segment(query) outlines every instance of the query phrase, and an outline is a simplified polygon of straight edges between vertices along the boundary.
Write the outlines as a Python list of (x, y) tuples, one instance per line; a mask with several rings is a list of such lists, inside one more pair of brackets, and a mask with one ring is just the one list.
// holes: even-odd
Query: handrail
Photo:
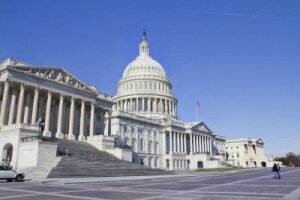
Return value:
[(37, 141), (38, 140), (46, 142), (56, 142), (59, 140), (56, 138), (48, 137), (44, 137), (40, 135), (32, 135), (34, 136), (30, 136), (22, 137), (20, 138), (22, 143), (27, 142)]

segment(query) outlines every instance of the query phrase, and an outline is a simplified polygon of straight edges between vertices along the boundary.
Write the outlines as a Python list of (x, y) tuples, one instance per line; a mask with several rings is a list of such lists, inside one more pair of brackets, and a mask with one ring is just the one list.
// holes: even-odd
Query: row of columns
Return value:
[(177, 115), (177, 103), (171, 100), (158, 98), (129, 98), (127, 99), (122, 99), (116, 102), (116, 109), (121, 111), (130, 112), (141, 112), (158, 113), (167, 114), (175, 116)]
[[(137, 147), (137, 152), (154, 153), (159, 153), (157, 150), (157, 146), (155, 146), (159, 144), (159, 136), (156, 141), (155, 134), (156, 132), (153, 130), (147, 130), (143, 129), (142, 131), (146, 132), (145, 133), (144, 139), (143, 142), (145, 144), (141, 144), (141, 134), (139, 133), (140, 129), (138, 127), (134, 127), (127, 125), (123, 124), (119, 124), (119, 133), (121, 138), (124, 139), (127, 137), (129, 142), (128, 145), (132, 147), (133, 145), (134, 147), (133, 140), (134, 139), (135, 139)], [(125, 131), (125, 127), (127, 127), (127, 132)], [(143, 149), (141, 149), (141, 146), (143, 146)], [(149, 150), (152, 149), (151, 151)], [(151, 148), (150, 146), (151, 144)]]
[(171, 131), (170, 133), (169, 131), (169, 153), (186, 153), (187, 155), (187, 147), (186, 143), (187, 139), (187, 135), (183, 133)]
[(165, 167), (171, 170), (187, 170), (188, 168), (188, 160), (184, 159), (170, 159), (172, 160), (167, 159), (165, 162), (166, 162)]
[[(190, 141), (189, 148), (190, 146), (189, 153), (191, 154), (208, 153), (212, 154), (212, 141), (211, 137), (202, 135), (194, 134), (190, 133), (189, 136), (189, 143)], [(188, 154), (187, 143), (187, 133), (182, 133), (173, 131), (169, 131), (169, 154), (174, 153), (183, 153)], [(163, 137), (164, 143), (165, 145), (167, 139), (166, 137), (166, 133), (164, 133)], [(164, 147), (164, 155), (166, 152), (166, 144)]]
[[(17, 98), (17, 90), (12, 91), (11, 99), (9, 109), (8, 124), (5, 124), (6, 120), (7, 106), (10, 86), (10, 82), (6, 81), (4, 84), (3, 96), (1, 105), (0, 122), (0, 126), (9, 125), (15, 123), (17, 124), (22, 123), (35, 125), (37, 122), (38, 105), (39, 105), (40, 92), (39, 88), (35, 87), (32, 108), (30, 108), (31, 93), (29, 91), (26, 96), (26, 104), (24, 108), (25, 84), (20, 84), (18, 100), (17, 114), (15, 122), (14, 121), (15, 106)], [(43, 136), (51, 136), (50, 128), (51, 114), (51, 105), (53, 93), (52, 91), (47, 91), (47, 96), (45, 112), (45, 122)], [(58, 111), (57, 122), (57, 129), (55, 134), (57, 138), (63, 138), (62, 127), (63, 114), (64, 106), (64, 102), (66, 97), (64, 94), (60, 94)], [(70, 107), (69, 124), (68, 139), (75, 139), (74, 130), (74, 126), (75, 98), (71, 96)], [(85, 139), (84, 133), (85, 131), (85, 121), (86, 100), (81, 99), (80, 125), (79, 132), (79, 139)], [(90, 124), (89, 135), (92, 136), (94, 135), (94, 125), (95, 107), (94, 102), (90, 102), (91, 107), (90, 114)], [(29, 116), (30, 110), (32, 114), (31, 116), (31, 120), (29, 123)], [(24, 117), (22, 121), (23, 109), (24, 111)]]
[(212, 141), (211, 137), (207, 136), (190, 133), (190, 154), (195, 154), (202, 153), (200, 154), (207, 153), (212, 154)]

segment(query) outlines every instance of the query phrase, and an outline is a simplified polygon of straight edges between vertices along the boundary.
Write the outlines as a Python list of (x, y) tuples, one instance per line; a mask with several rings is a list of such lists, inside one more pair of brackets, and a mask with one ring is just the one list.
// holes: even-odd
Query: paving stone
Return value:
[(110, 199), (114, 199), (121, 200), (119, 199), (126, 200), (135, 199), (149, 197), (156, 196), (153, 194), (154, 195), (149, 194), (145, 194), (129, 192), (121, 192), (113, 191), (95, 190), (97, 191), (92, 191), (76, 192), (68, 193), (68, 195), (78, 196), (83, 197), (90, 197), (101, 198)]

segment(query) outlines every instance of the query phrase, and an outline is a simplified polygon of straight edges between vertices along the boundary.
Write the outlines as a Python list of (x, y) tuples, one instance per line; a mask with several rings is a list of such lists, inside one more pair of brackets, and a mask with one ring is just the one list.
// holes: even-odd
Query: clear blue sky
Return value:
[(200, 117), (215, 132), (228, 138), (245, 137), (262, 137), (265, 142), (266, 154), (271, 155), (282, 155), (290, 151), (300, 153), (300, 1), (279, 0), (219, 1), (142, 1), (58, 0), (31, 1), (0, 0), (0, 60), (10, 57), (38, 65), (62, 66), (79, 78), (91, 84), (95, 84), (99, 90), (112, 95), (116, 94), (116, 85), (126, 65), (137, 56), (138, 50), (137, 46), (140, 41), (142, 28), (146, 28), (151, 48), (151, 55), (163, 65), (174, 86), (174, 91), (179, 101), (179, 116), (184, 121), (195, 121), (195, 100), (201, 101)]

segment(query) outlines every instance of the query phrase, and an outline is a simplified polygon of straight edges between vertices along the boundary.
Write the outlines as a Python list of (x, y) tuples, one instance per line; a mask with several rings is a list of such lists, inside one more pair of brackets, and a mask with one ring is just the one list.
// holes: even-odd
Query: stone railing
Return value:
[(45, 137), (44, 137), (40, 135), (35, 135), (33, 136), (29, 136), (20, 138), (21, 142), (21, 143), (30, 142), (37, 141), (37, 140), (45, 142), (58, 142), (58, 139), (57, 138)]
[(184, 128), (185, 128), (185, 124), (181, 122), (173, 121), (166, 121), (162, 123), (167, 126), (169, 125), (170, 127), (170, 125), (177, 126)]
[(0, 130), (3, 131), (7, 131), (17, 129), (22, 129), (33, 130), (38, 132), (39, 130), (38, 126), (37, 125), (27, 124), (20, 123), (18, 124), (14, 124), (2, 126)]

